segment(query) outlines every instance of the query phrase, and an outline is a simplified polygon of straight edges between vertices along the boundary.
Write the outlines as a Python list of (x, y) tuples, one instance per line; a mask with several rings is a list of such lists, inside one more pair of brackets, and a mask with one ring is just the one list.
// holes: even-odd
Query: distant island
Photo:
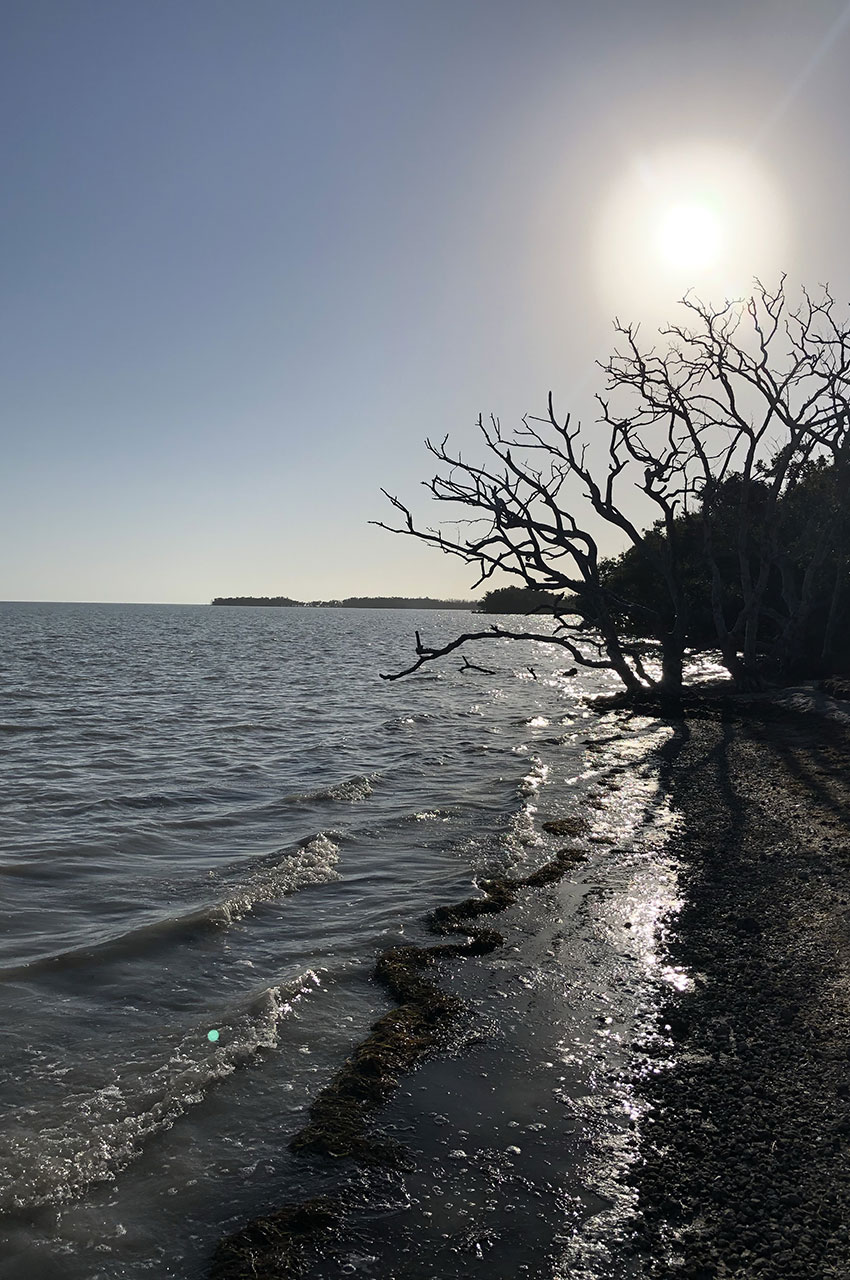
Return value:
[(479, 613), (506, 614), (555, 613), (563, 610), (570, 611), (565, 597), (545, 590), (513, 586), (489, 590), (480, 601), (419, 597), (353, 597), (337, 600), (303, 602), (285, 596), (265, 597), (217, 597), (211, 601), (213, 606), (282, 607), (303, 608), (382, 608), (405, 609), (448, 609), (474, 611)]
[(495, 614), (536, 614), (571, 612), (571, 604), (577, 599), (542, 589), (517, 586), (509, 586), (489, 590), (477, 607), (477, 612)]
[(298, 608), (384, 608), (407, 609), (447, 609), (472, 610), (479, 607), (479, 602), (467, 600), (444, 600), (427, 598), (379, 597), (352, 597), (336, 600), (303, 602), (283, 596), (275, 597), (217, 597), (210, 602), (215, 606), (293, 607)]

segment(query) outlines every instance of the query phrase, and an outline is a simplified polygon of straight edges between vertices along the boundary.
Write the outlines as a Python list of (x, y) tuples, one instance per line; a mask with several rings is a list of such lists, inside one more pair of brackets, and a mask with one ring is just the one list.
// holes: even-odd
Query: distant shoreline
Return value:
[(480, 606), (480, 602), (468, 600), (445, 600), (429, 598), (375, 597), (352, 597), (341, 600), (303, 602), (285, 597), (216, 597), (211, 602), (211, 606), (280, 607), (307, 608), (384, 608), (407, 609), (449, 609), (472, 610)]

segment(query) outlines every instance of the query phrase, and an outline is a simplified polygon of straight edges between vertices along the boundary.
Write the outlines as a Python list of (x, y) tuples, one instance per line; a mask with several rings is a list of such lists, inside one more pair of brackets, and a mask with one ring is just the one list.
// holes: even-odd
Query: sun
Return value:
[(755, 276), (769, 280), (787, 267), (786, 256), (790, 240), (785, 203), (780, 187), (751, 150), (715, 142), (691, 140), (633, 154), (624, 169), (612, 178), (592, 219), (593, 255), (600, 300), (609, 313), (639, 320), (669, 319), (670, 307), (690, 289), (711, 302), (745, 296)]
[(720, 221), (715, 213), (707, 206), (699, 203), (678, 203), (668, 208), (662, 215), (656, 232), (656, 249), (663, 262), (675, 268), (689, 269), (700, 271), (715, 265), (720, 258), (723, 247), (723, 237)]

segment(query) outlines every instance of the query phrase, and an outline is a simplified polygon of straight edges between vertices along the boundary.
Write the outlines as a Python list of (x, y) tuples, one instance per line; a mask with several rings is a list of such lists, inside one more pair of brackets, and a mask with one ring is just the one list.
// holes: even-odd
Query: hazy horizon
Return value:
[[(59, 605), (140, 605), (186, 607), (211, 606), (215, 600), (149, 600), (145, 601), (121, 599), (77, 600), (67, 599), (48, 599), (0, 599), (0, 605), (54, 604)], [(461, 603), (483, 599), (485, 591), (482, 587), (478, 594), (464, 597), (452, 597), (429, 595), (406, 596), (400, 592), (381, 591), (370, 593), (347, 594), (343, 596), (322, 598), (316, 597), (302, 601), (293, 597), (294, 607), (321, 604), (355, 598), (372, 598), (405, 599), (419, 598), (444, 600)], [(267, 591), (247, 598), (276, 598)]]
[[(560, 410), (592, 421), (597, 361), (610, 351), (613, 317), (642, 320), (647, 333), (690, 285), (714, 302), (743, 291), (754, 274), (789, 273), (789, 287), (829, 280), (842, 304), (850, 297), (850, 256), (843, 216), (848, 194), (848, 4), (831, 0), (694, 3), (459, 0), (287, 3), (180, 0), (170, 5), (106, 6), (96, 0), (13, 0), (5, 6), (0, 88), (3, 111), (3, 379), (2, 598), (48, 602), (207, 603), (216, 595), (289, 595), (303, 600), (390, 594), (472, 598), (473, 569), (367, 524), (389, 516), (381, 486), (411, 502), (425, 523), (435, 521), (419, 483), (433, 473), (423, 438), (447, 434), (472, 459), (477, 415), (497, 413), (506, 426), (544, 409), (550, 388)], [(702, 258), (680, 242), (689, 201), (707, 217)]]

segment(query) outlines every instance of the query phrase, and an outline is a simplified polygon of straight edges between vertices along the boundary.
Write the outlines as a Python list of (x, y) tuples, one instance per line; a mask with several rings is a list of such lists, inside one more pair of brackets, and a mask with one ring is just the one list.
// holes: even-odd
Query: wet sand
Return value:
[(640, 1210), (635, 1261), (648, 1277), (826, 1280), (850, 1275), (850, 817), (850, 745), (846, 726), (813, 714), (795, 714), (756, 702), (745, 708), (708, 709), (682, 723), (668, 748), (668, 777), (674, 805), (684, 820), (674, 841), (684, 904), (671, 941), (674, 961), (693, 977), (693, 988), (670, 999), (662, 1024), (669, 1028), (668, 1039), (645, 1047), (659, 1071), (646, 1073), (641, 1092), (649, 1110), (642, 1127), (640, 1161), (634, 1170)]

